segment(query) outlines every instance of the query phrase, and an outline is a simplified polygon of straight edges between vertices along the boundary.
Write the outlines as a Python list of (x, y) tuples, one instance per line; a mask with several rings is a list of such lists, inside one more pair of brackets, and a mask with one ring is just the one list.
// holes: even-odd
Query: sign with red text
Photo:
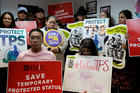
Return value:
[(79, 92), (87, 90), (85, 91), (89, 92), (104, 93), (111, 93), (111, 87), (112, 69), (112, 58), (108, 57), (90, 56), (81, 56), (77, 55), (75, 56), (67, 56), (66, 64), (65, 69), (63, 85), (63, 89), (69, 91)]
[(16, 26), (17, 27), (21, 29), (26, 29), (27, 37), (27, 43), (29, 46), (29, 33), (31, 29), (37, 28), (36, 21), (17, 21), (15, 22)]
[(64, 23), (70, 23), (74, 22), (73, 11), (73, 9), (72, 2), (63, 2), (65, 3), (60, 3), (48, 5), (48, 15), (55, 15), (59, 21), (60, 21)]
[(62, 93), (62, 85), (61, 68), (61, 61), (41, 61), (43, 62), (37, 61), (26, 61), (22, 62), (9, 62), (8, 75), (8, 84), (7, 93)]
[(140, 19), (129, 19), (128, 21), (127, 19), (127, 24), (128, 34), (131, 36), (127, 39), (129, 40), (128, 44), (129, 48), (129, 56), (140, 56), (140, 29), (139, 31), (140, 27), (140, 24), (139, 26), (140, 22)]
[(22, 51), (27, 50), (27, 43), (26, 34), (26, 30), (24, 29), (12, 29), (4, 28), (0, 28), (0, 67), (8, 67), (8, 62), (11, 61), (16, 61), (16, 60), (18, 56)]

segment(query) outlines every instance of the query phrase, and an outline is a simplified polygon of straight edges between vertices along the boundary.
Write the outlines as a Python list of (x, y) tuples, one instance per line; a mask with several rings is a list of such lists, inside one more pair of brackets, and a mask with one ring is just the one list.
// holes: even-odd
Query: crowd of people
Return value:
[[(29, 41), (30, 39), (31, 48), (19, 54), (17, 61), (39, 60), (62, 60), (63, 64), (63, 69), (64, 71), (65, 60), (64, 55), (86, 55), (99, 56), (98, 51), (96, 48), (96, 46), (91, 38), (87, 38), (83, 39), (80, 45), (79, 50), (78, 52), (69, 52), (67, 51), (69, 47), (69, 42), (66, 38), (63, 32), (59, 32), (62, 34), (63, 40), (63, 41), (60, 47), (54, 48), (48, 48), (43, 42), (43, 37), (46, 31), (53, 29), (59, 30), (59, 24), (56, 17), (52, 15), (47, 15), (49, 16), (45, 17), (45, 13), (43, 9), (42, 8), (38, 8), (34, 15), (34, 16), (33, 20), (36, 21), (37, 25), (37, 28), (31, 30), (29, 34)], [(126, 44), (122, 44), (122, 46), (126, 51), (126, 65), (124, 69), (117, 69), (113, 68), (112, 77), (112, 86), (111, 93), (136, 93), (136, 92), (138, 89), (139, 79), (138, 71), (135, 67), (140, 60), (139, 61), (139, 58), (132, 57), (134, 58), (129, 57), (129, 53), (127, 43)], [(17, 11), (17, 14), (18, 18), (14, 19), (14, 17), (12, 13), (10, 12), (5, 12), (1, 15), (0, 20), (0, 28), (13, 28), (18, 29), (15, 24), (15, 21), (28, 21), (28, 17), (27, 19), (28, 14), (28, 10), (24, 7), (19, 7)], [(6, 93), (7, 75), (7, 67), (5, 68), (0, 68), (0, 93)], [(128, 19), (132, 19), (132, 15), (131, 11), (127, 10), (122, 10), (119, 14), (118, 19), (119, 17), (118, 24), (126, 24), (126, 20)], [(77, 12), (75, 16), (75, 21), (82, 21), (87, 18), (86, 17), (87, 13), (83, 6), (81, 6)], [(99, 18), (109, 18), (109, 27), (116, 25), (112, 22), (110, 14), (106, 11), (102, 11), (100, 14)], [(126, 35), (126, 39), (127, 39), (131, 36), (127, 34)], [(67, 93), (71, 93), (64, 91)], [(86, 92), (87, 91), (83, 92), (86, 93)]]

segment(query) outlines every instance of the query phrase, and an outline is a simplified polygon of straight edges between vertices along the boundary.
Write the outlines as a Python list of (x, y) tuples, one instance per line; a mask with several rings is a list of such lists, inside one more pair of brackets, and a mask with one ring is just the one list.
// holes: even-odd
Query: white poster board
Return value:
[(26, 30), (24, 29), (12, 29), (0, 28), (0, 67), (8, 67), (8, 62), (11, 61), (15, 61), (21, 51), (22, 52), (23, 50), (27, 50), (27, 45)]
[(63, 90), (69, 91), (73, 91), (78, 92), (84, 91), (86, 90), (87, 92), (104, 93), (111, 93), (111, 87), (112, 69), (112, 58), (108, 57), (90, 56), (81, 56), (77, 55), (75, 56), (67, 56), (67, 61), (66, 61), (64, 77), (63, 86)]
[(104, 55), (104, 40), (103, 42), (105, 35), (106, 37), (106, 28), (108, 28), (109, 24), (109, 19), (107, 18), (94, 18), (90, 19), (84, 19), (84, 27), (85, 29), (83, 37), (86, 38), (92, 38), (95, 44), (97, 49), (98, 49), (99, 53), (100, 56)]
[(126, 44), (126, 40), (125, 36), (127, 32), (127, 28), (126, 25), (118, 25), (107, 29), (106, 34), (107, 34), (104, 40), (105, 46), (105, 53), (106, 57), (112, 57), (113, 59), (113, 67), (117, 68), (118, 69), (123, 69), (125, 66), (125, 62), (126, 50), (123, 49), (122, 44)]
[(69, 51), (79, 51), (80, 44), (83, 38), (83, 36), (84, 30), (85, 32), (83, 25), (84, 27), (84, 22), (82, 21), (77, 21), (79, 22), (71, 23), (67, 24), (67, 28), (71, 30), (70, 37), (69, 35), (69, 40), (70, 46)]

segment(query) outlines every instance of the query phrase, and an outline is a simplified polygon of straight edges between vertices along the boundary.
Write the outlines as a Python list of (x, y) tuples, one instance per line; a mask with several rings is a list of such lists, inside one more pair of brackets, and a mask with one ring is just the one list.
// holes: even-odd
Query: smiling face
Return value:
[(6, 28), (9, 28), (11, 26), (12, 22), (12, 18), (9, 14), (5, 14), (3, 18), (3, 23)]
[(31, 48), (33, 52), (39, 52), (42, 48), (41, 49), (41, 45), (43, 42), (43, 38), (41, 33), (36, 31), (33, 31), (30, 35), (30, 40)]

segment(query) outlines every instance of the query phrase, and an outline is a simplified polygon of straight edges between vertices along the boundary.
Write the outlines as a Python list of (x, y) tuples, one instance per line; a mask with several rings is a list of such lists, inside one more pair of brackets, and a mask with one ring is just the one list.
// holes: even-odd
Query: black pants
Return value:
[(7, 72), (8, 68), (6, 67), (4, 68), (0, 68), (0, 93), (6, 93), (6, 88), (7, 90), (6, 86), (7, 88), (7, 75), (8, 77)]

